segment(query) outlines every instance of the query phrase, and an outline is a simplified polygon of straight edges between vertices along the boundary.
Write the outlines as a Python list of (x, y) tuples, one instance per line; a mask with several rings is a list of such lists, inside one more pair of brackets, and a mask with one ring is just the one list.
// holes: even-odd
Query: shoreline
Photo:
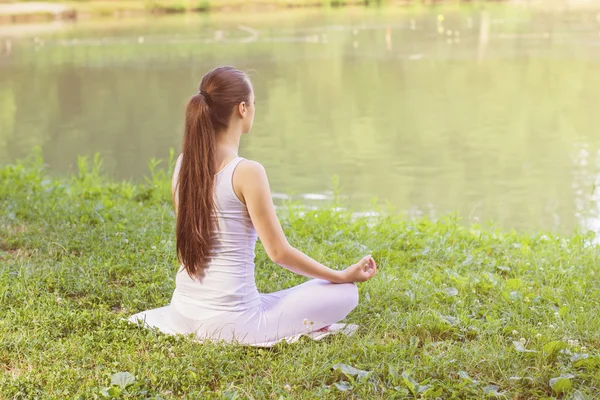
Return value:
[(381, 8), (388, 7), (409, 9), (414, 7), (425, 8), (441, 6), (468, 7), (503, 4), (518, 7), (537, 8), (548, 11), (598, 10), (600, 6), (589, 0), (553, 0), (549, 1), (537, 0), (253, 0), (249, 2), (241, 0), (117, 0), (59, 1), (35, 2), (12, 0), (0, 0), (0, 26), (61, 21), (70, 21), (104, 19), (110, 18), (114, 19), (160, 15), (242, 12), (254, 13), (290, 10), (361, 8)]
[(459, 0), (254, 0), (250, 2), (241, 0), (222, 0), (218, 1), (204, 0), (126, 0), (122, 1), (112, 0), (29, 2), (0, 0), (0, 24), (13, 24), (54, 21), (83, 20), (106, 18), (122, 18), (139, 16), (181, 14), (207, 13), (248, 12), (269, 12), (281, 10), (300, 9), (331, 9), (355, 7), (362, 8), (401, 7), (433, 7), (437, 5), (461, 5), (470, 6), (487, 3), (511, 3), (511, 0), (488, 1), (482, 0), (467, 1)]
[(273, 11), (291, 9), (341, 8), (346, 7), (376, 7), (380, 5), (399, 5), (422, 4), (408, 0), (399, 1), (353, 0), (256, 0), (249, 3), (239, 0), (223, 0), (216, 2), (208, 0), (203, 1), (181, 0), (128, 0), (124, 1), (104, 0), (53, 2), (16, 2), (4, 3), (0, 0), (0, 24), (9, 24), (64, 20), (83, 20), (103, 18), (119, 18), (154, 15), (188, 14), (199, 13), (256, 12)]

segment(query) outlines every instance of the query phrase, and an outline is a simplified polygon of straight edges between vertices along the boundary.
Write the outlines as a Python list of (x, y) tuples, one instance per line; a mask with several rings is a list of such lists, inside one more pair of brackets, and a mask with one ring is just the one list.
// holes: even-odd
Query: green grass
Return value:
[[(476, 227), (464, 228), (455, 219), (407, 221), (395, 215), (374, 220), (354, 219), (347, 211), (334, 211), (339, 202), (318, 210), (305, 210), (291, 203), (278, 210), (290, 243), (322, 262), (340, 268), (371, 251), (379, 265), (379, 274), (371, 281), (360, 285), (360, 304), (346, 320), (361, 325), (354, 337), (331, 337), (317, 343), (307, 340), (263, 350), (232, 345), (196, 344), (183, 336), (174, 337), (143, 329), (121, 320), (136, 312), (169, 304), (177, 265), (174, 248), (174, 224), (166, 163), (151, 162), (150, 178), (143, 184), (110, 181), (101, 171), (100, 159), (79, 161), (79, 172), (70, 178), (50, 179), (38, 154), (25, 161), (0, 167), (0, 399), (87, 399), (112, 397), (133, 399), (216, 398), (288, 399), (339, 398), (385, 399), (396, 398), (483, 398), (487, 396), (514, 399), (547, 398), (596, 398), (600, 392), (600, 318), (599, 247), (585, 246), (589, 237), (582, 235), (523, 234)], [(262, 291), (275, 291), (304, 281), (270, 262), (260, 244), (257, 250), (257, 284)], [(368, 372), (364, 378), (347, 368), (331, 368), (340, 363)]]

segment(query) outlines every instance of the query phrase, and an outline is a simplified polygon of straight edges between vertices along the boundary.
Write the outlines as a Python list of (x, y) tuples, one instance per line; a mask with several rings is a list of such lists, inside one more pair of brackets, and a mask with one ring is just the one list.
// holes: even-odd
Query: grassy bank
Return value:
[[(329, 7), (368, 6), (378, 6), (396, 4), (412, 4), (411, 0), (402, 1), (392, 0), (253, 0), (249, 1), (245, 0), (122, 0), (48, 0), (41, 2), (47, 4), (46, 9), (42, 4), (34, 10), (30, 10), (29, 1), (20, 1), (12, 4), (10, 10), (4, 10), (2, 6), (3, 2), (0, 0), (0, 22), (23, 22), (56, 18), (71, 19), (112, 16), (123, 16), (145, 14), (161, 14), (195, 12), (250, 11), (274, 10), (288, 8)], [(61, 11), (56, 10), (56, 5), (63, 7)], [(414, 4), (422, 4), (415, 1)]]
[[(361, 327), (354, 337), (332, 337), (319, 342), (304, 341), (267, 350), (214, 344), (194, 345), (184, 337), (171, 337), (138, 328), (121, 320), (137, 311), (169, 304), (177, 266), (174, 254), (174, 222), (168, 186), (169, 174), (154, 165), (146, 183), (111, 182), (102, 175), (99, 160), (79, 163), (79, 172), (71, 178), (49, 179), (38, 155), (0, 169), (0, 398), (136, 398), (159, 399), (190, 398), (381, 398), (482, 398), (486, 396), (515, 399), (544, 398), (596, 398), (600, 390), (600, 293), (598, 248), (587, 247), (585, 236), (556, 237), (546, 234), (529, 235), (460, 226), (452, 218), (436, 222), (425, 220), (409, 222), (395, 216), (369, 220), (352, 218), (349, 212), (334, 211), (334, 204), (318, 211), (307, 211), (290, 204), (278, 210), (290, 243), (327, 264), (342, 267), (371, 251), (381, 267), (379, 275), (360, 287), (361, 304), (347, 319)], [(279, 290), (304, 280), (271, 263), (260, 246), (257, 250), (257, 280), (261, 291)], [(338, 362), (368, 372), (360, 374), (350, 368), (332, 369)]]
[(341, 0), (255, 0), (249, 1), (237, 0), (128, 0), (121, 2), (106, 0), (91, 0), (89, 1), (68, 1), (63, 3), (83, 14), (100, 14), (107, 15), (117, 12), (125, 12), (129, 11), (136, 12), (165, 13), (206, 12), (251, 9), (263, 9), (268, 8), (272, 9), (300, 7), (334, 7), (356, 5), (378, 5), (386, 2), (381, 0)]

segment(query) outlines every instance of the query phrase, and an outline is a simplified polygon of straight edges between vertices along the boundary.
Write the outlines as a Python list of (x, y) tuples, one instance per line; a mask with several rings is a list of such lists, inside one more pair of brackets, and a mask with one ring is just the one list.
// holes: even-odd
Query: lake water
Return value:
[(148, 173), (147, 162), (152, 158), (168, 158), (169, 148), (179, 149), (185, 102), (193, 95), (204, 72), (219, 64), (231, 64), (250, 72), (255, 86), (257, 112), (253, 131), (243, 139), (240, 155), (263, 162), (269, 175), (273, 192), (278, 199), (288, 195), (315, 205), (331, 196), (333, 175), (337, 175), (344, 194), (355, 210), (369, 210), (374, 196), (382, 204), (390, 203), (396, 212), (437, 217), (456, 211), (466, 224), (493, 221), (503, 228), (568, 232), (578, 228), (600, 230), (600, 66), (600, 12), (585, 10), (557, 13), (531, 10), (523, 7), (492, 6), (487, 9), (378, 10), (354, 9), (281, 12), (251, 15), (196, 15), (25, 27), (29, 33), (6, 26), (0, 32), (0, 163), (8, 163), (28, 154), (34, 145), (40, 145), (51, 172), (59, 175), (74, 171), (78, 155), (101, 154), (107, 171), (115, 177), (138, 180)]

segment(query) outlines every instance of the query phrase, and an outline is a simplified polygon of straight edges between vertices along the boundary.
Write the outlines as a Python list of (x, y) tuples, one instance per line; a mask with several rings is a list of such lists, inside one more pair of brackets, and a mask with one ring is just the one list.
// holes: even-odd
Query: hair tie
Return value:
[(210, 96), (205, 91), (201, 90), (200, 91), (199, 93), (204, 96), (206, 100), (210, 101)]

